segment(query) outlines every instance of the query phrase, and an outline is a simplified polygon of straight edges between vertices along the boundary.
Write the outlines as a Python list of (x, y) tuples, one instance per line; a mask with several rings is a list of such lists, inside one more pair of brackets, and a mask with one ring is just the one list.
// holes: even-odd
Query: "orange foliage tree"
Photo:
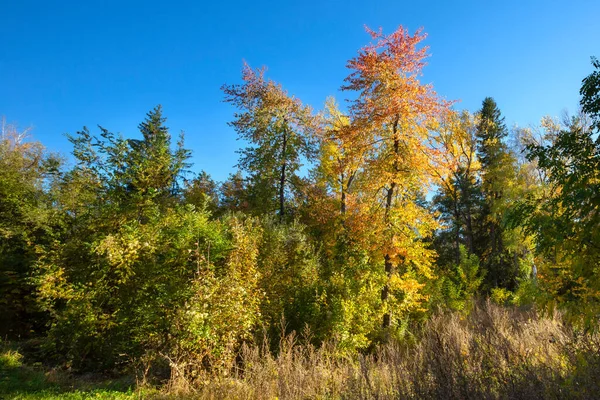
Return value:
[(365, 162), (361, 201), (355, 204), (366, 223), (356, 225), (355, 229), (368, 230), (374, 257), (383, 261), (387, 279), (381, 294), (383, 309), (383, 328), (389, 327), (393, 320), (392, 310), (398, 310), (401, 314), (420, 309), (426, 298), (422, 291), (424, 279), (433, 277), (432, 264), (436, 255), (422, 240), (430, 235), (435, 227), (434, 217), (422, 204), (428, 186), (441, 176), (445, 176), (447, 167), (436, 131), (440, 118), (448, 111), (450, 103), (440, 98), (430, 85), (421, 83), (419, 77), (428, 55), (427, 48), (418, 46), (425, 36), (420, 29), (413, 36), (402, 26), (395, 31), (388, 35), (365, 28), (374, 41), (360, 50), (357, 56), (348, 62), (347, 67), (352, 70), (343, 89), (358, 92), (350, 108), (354, 128), (348, 133), (354, 137), (345, 141), (371, 146), (371, 155)]

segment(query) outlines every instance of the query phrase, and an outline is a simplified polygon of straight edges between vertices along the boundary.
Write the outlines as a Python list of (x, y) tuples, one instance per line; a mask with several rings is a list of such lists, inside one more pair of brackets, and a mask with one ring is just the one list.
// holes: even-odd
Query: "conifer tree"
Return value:
[(146, 118), (138, 127), (144, 139), (139, 140), (131, 139), (127, 141), (130, 147), (126, 161), (127, 189), (134, 197), (138, 197), (139, 201), (151, 198), (154, 202), (163, 203), (169, 199), (173, 200), (179, 189), (179, 179), (182, 172), (188, 166), (186, 162), (191, 152), (183, 147), (183, 133), (180, 137), (175, 151), (171, 150), (171, 136), (165, 124), (166, 120), (162, 115), (162, 107), (158, 105), (148, 113)]
[(503, 239), (503, 214), (511, 200), (509, 190), (516, 178), (516, 160), (509, 150), (505, 142), (508, 132), (499, 108), (493, 98), (488, 97), (483, 100), (482, 109), (478, 112), (477, 137), (477, 147), (482, 173), (482, 190), (484, 197), (482, 207), (481, 222), (484, 230), (486, 251), (482, 254), (483, 264), (487, 271), (487, 284), (489, 288), (499, 287), (511, 290), (515, 289), (517, 284), (518, 264), (514, 258), (508, 252)]

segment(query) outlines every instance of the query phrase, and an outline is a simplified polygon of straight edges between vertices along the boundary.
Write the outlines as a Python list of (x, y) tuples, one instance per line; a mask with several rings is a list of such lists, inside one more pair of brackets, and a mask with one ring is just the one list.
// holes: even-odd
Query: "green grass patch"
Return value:
[(151, 397), (153, 392), (149, 389), (143, 390), (135, 389), (135, 385), (128, 378), (114, 379), (89, 375), (76, 376), (62, 371), (44, 368), (41, 364), (28, 364), (24, 362), (24, 358), (16, 346), (6, 343), (0, 343), (0, 400), (72, 400), (95, 399), (139, 399)]

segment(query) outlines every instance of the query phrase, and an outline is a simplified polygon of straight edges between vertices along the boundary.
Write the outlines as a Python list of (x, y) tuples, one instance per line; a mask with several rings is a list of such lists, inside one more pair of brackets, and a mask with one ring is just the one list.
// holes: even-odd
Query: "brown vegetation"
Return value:
[(564, 324), (561, 315), (541, 316), (535, 311), (501, 307), (487, 301), (478, 305), (467, 318), (459, 313), (438, 313), (412, 336), (408, 336), (403, 343), (388, 344), (367, 355), (342, 356), (336, 350), (335, 343), (331, 342), (318, 348), (303, 343), (302, 339), (293, 335), (283, 338), (277, 356), (257, 346), (244, 346), (235, 365), (226, 373), (202, 374), (194, 378), (175, 375), (168, 386), (168, 394), (164, 398), (181, 397), (219, 399), (392, 399), (405, 398), (428, 399), (486, 399), (595, 398), (600, 389), (597, 378), (600, 371), (600, 335), (574, 329)]

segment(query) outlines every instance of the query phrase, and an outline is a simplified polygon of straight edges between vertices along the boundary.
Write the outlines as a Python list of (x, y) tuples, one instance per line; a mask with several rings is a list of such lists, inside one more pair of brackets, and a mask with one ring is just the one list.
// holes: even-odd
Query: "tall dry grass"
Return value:
[(600, 335), (580, 332), (564, 324), (560, 314), (543, 317), (535, 312), (497, 306), (488, 302), (477, 305), (467, 318), (459, 314), (441, 313), (434, 315), (416, 334), (418, 339), (412, 344), (390, 343), (367, 355), (341, 356), (334, 344), (328, 343), (318, 348), (297, 342), (293, 335), (283, 338), (277, 355), (257, 346), (243, 346), (237, 361), (227, 369), (228, 373), (202, 373), (193, 377), (174, 373), (164, 398), (179, 397), (210, 399), (497, 399), (585, 399), (600, 398)]

